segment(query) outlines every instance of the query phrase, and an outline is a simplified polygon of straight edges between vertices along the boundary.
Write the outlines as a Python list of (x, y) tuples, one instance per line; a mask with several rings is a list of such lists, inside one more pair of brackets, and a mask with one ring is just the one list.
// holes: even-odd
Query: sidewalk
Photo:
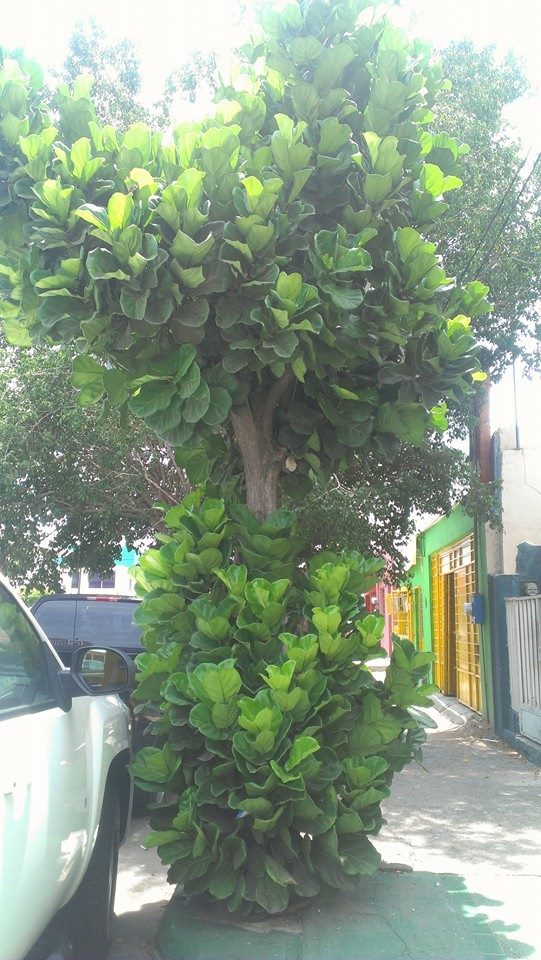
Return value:
[[(541, 958), (541, 771), (499, 740), (481, 719), (456, 702), (440, 696), (437, 711), (431, 711), (440, 728), (431, 734), (424, 751), (424, 771), (408, 767), (396, 778), (392, 795), (383, 809), (388, 822), (376, 842), (384, 860), (403, 863), (432, 878), (433, 888), (445, 885), (468, 926), (475, 927), (485, 936), (493, 935), (501, 951), (486, 956)], [(431, 911), (432, 903), (419, 904), (419, 912)], [(433, 958), (449, 956), (443, 950)], [(418, 922), (422, 924), (427, 920), (420, 915)]]
[[(232, 924), (210, 924), (191, 906), (176, 898), (167, 908), (158, 930), (162, 960), (434, 960), (541, 959), (541, 770), (500, 742), (478, 717), (443, 697), (438, 709), (432, 712), (439, 725), (426, 743), (424, 769), (410, 766), (397, 776), (384, 812), (388, 823), (375, 841), (387, 864), (403, 864), (414, 872), (393, 870), (365, 880), (356, 899), (338, 894), (298, 915), (251, 930)], [(119, 876), (117, 939), (113, 960), (150, 960), (155, 932), (165, 898), (172, 893), (153, 851), (144, 852), (133, 844)], [(145, 830), (141, 823), (138, 842)]]

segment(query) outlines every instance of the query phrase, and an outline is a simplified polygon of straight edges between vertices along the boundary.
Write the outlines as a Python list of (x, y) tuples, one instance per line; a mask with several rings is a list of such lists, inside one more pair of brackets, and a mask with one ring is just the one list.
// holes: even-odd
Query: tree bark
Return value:
[(276, 447), (273, 442), (273, 418), (276, 407), (293, 378), (293, 372), (289, 367), (282, 377), (274, 382), (270, 389), (260, 399), (259, 403), (253, 402), (253, 408), (249, 403), (231, 415), (235, 437), (242, 455), (244, 469), (247, 507), (261, 520), (278, 508), (279, 502), (279, 476), (287, 457), (287, 451)]

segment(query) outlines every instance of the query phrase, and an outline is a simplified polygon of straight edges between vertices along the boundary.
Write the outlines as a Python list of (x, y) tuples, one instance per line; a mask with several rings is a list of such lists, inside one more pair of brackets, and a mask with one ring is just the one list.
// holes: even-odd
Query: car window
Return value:
[(132, 617), (137, 605), (133, 603), (124, 601), (86, 600), (79, 599), (77, 603), (75, 626), (75, 636), (78, 641), (83, 644), (97, 645), (104, 644), (116, 647), (132, 648), (140, 646), (141, 629), (132, 623)]
[(51, 641), (64, 641), (72, 644), (75, 634), (75, 624), (76, 600), (46, 600), (35, 609), (34, 615), (42, 628)]
[(4, 711), (24, 707), (33, 707), (51, 699), (44, 657), (43, 644), (24, 614), (7, 591), (0, 584), (0, 714)]

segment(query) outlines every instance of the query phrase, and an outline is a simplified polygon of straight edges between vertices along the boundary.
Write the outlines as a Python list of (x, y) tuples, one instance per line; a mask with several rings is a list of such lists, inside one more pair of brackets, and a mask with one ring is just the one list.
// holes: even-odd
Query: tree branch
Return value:
[(287, 388), (294, 378), (294, 372), (292, 367), (287, 367), (284, 373), (279, 379), (275, 380), (265, 397), (261, 410), (260, 423), (264, 438), (272, 439), (272, 422), (275, 410), (280, 400)]

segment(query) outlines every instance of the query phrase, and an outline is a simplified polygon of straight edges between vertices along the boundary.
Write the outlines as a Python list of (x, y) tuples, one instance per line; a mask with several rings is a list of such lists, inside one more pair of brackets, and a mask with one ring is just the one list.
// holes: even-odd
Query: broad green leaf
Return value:
[(128, 226), (131, 221), (133, 210), (133, 199), (130, 194), (114, 193), (108, 202), (107, 211), (110, 227), (112, 230), (121, 229)]
[(32, 339), (28, 327), (18, 320), (10, 318), (5, 318), (2, 325), (5, 336), (8, 343), (13, 346), (26, 348), (32, 346)]
[(422, 243), (422, 239), (418, 231), (410, 227), (402, 227), (397, 230), (395, 234), (395, 239), (400, 258), (402, 263), (406, 263), (420, 243)]
[(144, 320), (149, 293), (148, 291), (140, 291), (123, 286), (120, 295), (120, 304), (125, 315), (130, 318), (138, 320)]
[[(201, 381), (201, 370), (196, 360), (193, 360), (182, 375), (177, 374), (177, 386), (176, 388), (178, 396), (183, 399), (190, 397), (199, 386)], [(183, 361), (180, 369), (183, 369), (187, 357), (191, 354), (185, 353)], [(186, 350), (194, 350), (188, 344)]]
[(125, 371), (116, 369), (106, 369), (103, 375), (103, 384), (109, 400), (114, 405), (122, 405), (129, 397), (129, 392), (127, 388), (127, 376)]
[(180, 347), (174, 359), (173, 368), (174, 379), (177, 381), (181, 381), (191, 366), (192, 362), (196, 357), (196, 351), (192, 344), (187, 344)]
[(330, 47), (326, 48), (318, 62), (314, 74), (314, 82), (320, 94), (326, 93), (331, 87), (340, 86), (340, 81), (345, 69), (355, 58), (355, 53), (353, 49), (349, 44), (342, 42)]
[(149, 416), (167, 408), (170, 404), (171, 400), (175, 393), (175, 385), (164, 381), (159, 381), (150, 383), (143, 384), (135, 395), (130, 398), (128, 405), (132, 413), (137, 416), (144, 417)]
[(336, 154), (351, 138), (351, 128), (345, 124), (340, 123), (336, 117), (328, 117), (320, 123), (320, 138), (318, 150), (320, 154)]
[(348, 869), (356, 875), (363, 876), (370, 876), (378, 871), (381, 860), (381, 856), (367, 837), (356, 832), (355, 834), (342, 837), (339, 844), (340, 855), (344, 858)]
[(255, 894), (255, 898), (257, 902), (267, 913), (272, 914), (279, 913), (286, 909), (289, 899), (287, 887), (275, 881), (267, 874), (265, 877), (257, 882)]
[(297, 736), (294, 741), (288, 758), (285, 764), (285, 769), (290, 772), (307, 757), (316, 752), (320, 749), (320, 745), (315, 738), (307, 736)]
[(234, 665), (236, 661), (229, 659), (217, 665), (208, 663), (199, 665), (189, 676), (190, 683), (195, 694), (214, 704), (220, 703), (226, 704), (240, 691), (242, 680)]
[(206, 255), (212, 247), (214, 243), (213, 235), (209, 233), (205, 240), (198, 242), (194, 241), (191, 237), (179, 230), (176, 235), (171, 248), (171, 253), (179, 262), (183, 267), (190, 267), (199, 266), (203, 261)]
[(104, 366), (88, 355), (80, 355), (75, 358), (73, 362), (72, 373), (72, 383), (74, 387), (81, 388), (85, 387), (98, 381), (102, 383), (105, 370)]
[(86, 386), (82, 387), (79, 396), (79, 401), (82, 406), (91, 405), (98, 402), (102, 397), (104, 393), (103, 381), (95, 381), (87, 384)]
[(130, 275), (121, 269), (120, 265), (113, 255), (107, 249), (96, 249), (88, 255), (86, 263), (89, 274), (94, 279), (110, 279), (127, 280)]
[(210, 400), (208, 408), (203, 418), (206, 423), (212, 426), (218, 425), (224, 422), (228, 418), (232, 403), (232, 399), (229, 393), (223, 387), (210, 387)]
[(288, 51), (290, 55), (296, 64), (308, 63), (319, 58), (325, 50), (319, 40), (314, 35), (295, 38), (289, 46)]
[(393, 182), (392, 177), (388, 174), (367, 174), (364, 184), (364, 190), (367, 201), (372, 204), (380, 204), (389, 194), (393, 187)]
[(421, 189), (426, 191), (436, 198), (443, 193), (445, 181), (444, 175), (440, 168), (434, 164), (426, 163), (423, 167), (420, 177), (420, 183)]
[(205, 415), (209, 409), (211, 400), (211, 394), (207, 383), (202, 379), (198, 386), (187, 398), (184, 410), (184, 419), (189, 423), (195, 423), (201, 420)]
[(205, 323), (209, 315), (209, 305), (206, 299), (201, 297), (195, 300), (191, 300), (185, 299), (177, 315), (179, 322), (188, 327), (200, 327)]

